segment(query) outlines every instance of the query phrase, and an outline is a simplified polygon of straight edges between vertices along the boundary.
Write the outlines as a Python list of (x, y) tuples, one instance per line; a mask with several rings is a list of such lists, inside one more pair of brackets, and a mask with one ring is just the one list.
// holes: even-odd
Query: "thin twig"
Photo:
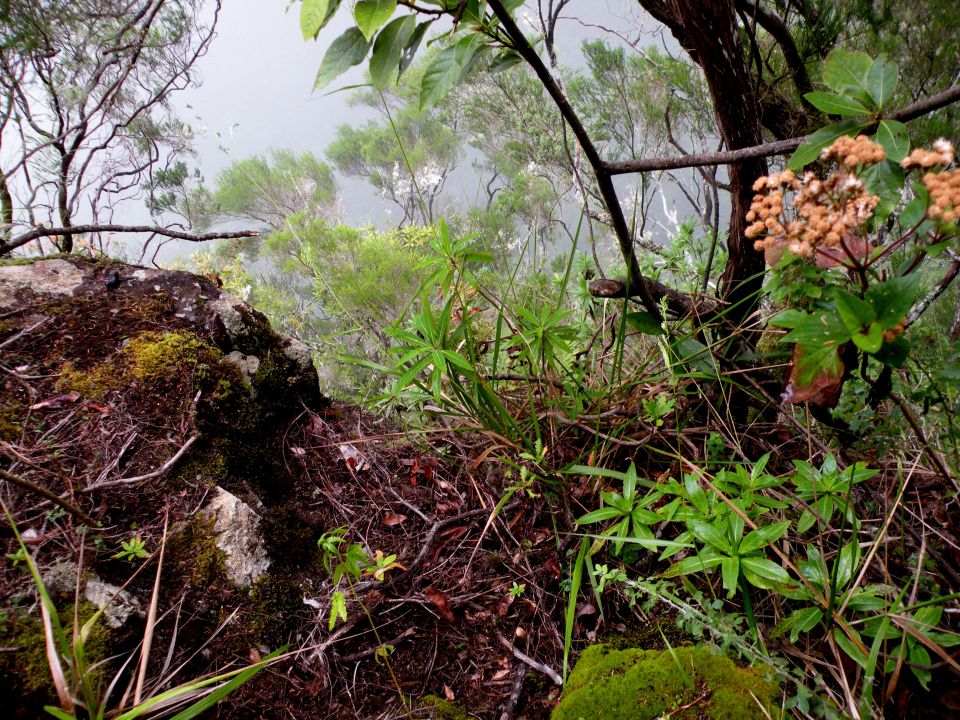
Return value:
[(545, 675), (549, 678), (558, 686), (563, 686), (563, 679), (557, 672), (548, 666), (533, 659), (518, 649), (506, 638), (498, 632), (497, 636), (502, 645), (512, 653), (514, 657), (527, 665), (533, 669)]
[(69, 501), (38, 485), (29, 480), (0, 469), (0, 478), (18, 486), (40, 495), (67, 511), (88, 527), (95, 528), (99, 527), (99, 523), (93, 519), (83, 511)]
[(184, 444), (173, 457), (168, 460), (159, 468), (149, 473), (139, 476), (119, 479), (101, 483), (95, 483), (81, 490), (81, 492), (90, 492), (101, 489), (125, 485), (134, 484), (159, 477), (163, 475), (171, 469), (176, 463), (199, 438), (199, 435), (192, 435)]

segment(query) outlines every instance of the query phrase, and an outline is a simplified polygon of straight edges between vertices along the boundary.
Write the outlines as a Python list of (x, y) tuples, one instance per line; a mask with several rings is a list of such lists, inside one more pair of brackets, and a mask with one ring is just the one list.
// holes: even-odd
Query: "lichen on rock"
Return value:
[(217, 486), (213, 498), (208, 505), (205, 512), (213, 518), (213, 529), (217, 545), (224, 552), (227, 578), (241, 589), (247, 589), (269, 569), (270, 561), (259, 531), (260, 517), (251, 507), (234, 495)]

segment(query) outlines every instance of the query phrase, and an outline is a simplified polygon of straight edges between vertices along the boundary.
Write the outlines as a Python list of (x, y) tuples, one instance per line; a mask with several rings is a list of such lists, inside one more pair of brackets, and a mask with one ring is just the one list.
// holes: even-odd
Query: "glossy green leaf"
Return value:
[(354, 7), (354, 17), (357, 27), (368, 41), (372, 39), (373, 35), (390, 19), (396, 10), (398, 0), (359, 0)]
[(882, 120), (879, 124), (874, 138), (883, 148), (888, 159), (898, 163), (904, 159), (910, 150), (909, 134), (906, 126), (898, 121), (888, 120)]
[[(790, 581), (789, 574), (779, 565), (767, 559), (751, 556), (741, 557), (741, 566), (745, 572), (775, 583), (786, 583)], [(764, 586), (754, 582), (754, 583), (762, 587)]]
[(861, 130), (868, 127), (868, 123), (852, 119), (847, 119), (820, 129), (808, 136), (803, 144), (798, 147), (787, 163), (788, 168), (794, 170), (800, 170), (806, 165), (817, 160), (823, 150), (833, 144), (840, 136), (854, 136)]
[(741, 542), (739, 548), (740, 553), (744, 555), (751, 553), (776, 541), (784, 534), (791, 524), (791, 521), (784, 521), (770, 525), (760, 527), (748, 534)]
[[(855, 662), (862, 667), (866, 667), (869, 661), (867, 654), (858, 647), (839, 627), (833, 630), (833, 637), (837, 644), (844, 652), (849, 657)], [(860, 634), (851, 628), (850, 632), (860, 641)]]
[(815, 607), (808, 607), (795, 611), (782, 622), (778, 627), (778, 633), (790, 629), (790, 641), (794, 643), (798, 640), (800, 634), (808, 632), (817, 626), (823, 617), (822, 611)]
[(576, 520), (576, 524), (590, 524), (609, 520), (622, 517), (624, 512), (614, 507), (607, 506), (593, 511), (584, 515)]
[(819, 92), (811, 92), (804, 95), (805, 99), (818, 109), (830, 114), (845, 116), (862, 116), (871, 114), (869, 108), (858, 100), (848, 96), (835, 93)]
[(303, 0), (300, 11), (300, 25), (303, 38), (307, 40), (315, 38), (319, 32), (332, 15), (331, 9), (335, 10), (339, 2), (336, 2), (332, 9), (330, 0)]
[(666, 334), (661, 324), (660, 319), (651, 313), (647, 312), (632, 312), (626, 314), (625, 319), (632, 329), (641, 333), (649, 335), (662, 335)]
[(371, 45), (358, 28), (351, 27), (335, 40), (327, 51), (324, 57), (315, 80), (314, 88), (319, 90), (325, 87), (340, 75), (359, 63), (363, 61)]
[(685, 558), (667, 569), (661, 576), (668, 578), (700, 572), (720, 565), (724, 561), (724, 556), (704, 553), (700, 553), (699, 555)]
[(909, 275), (892, 278), (882, 283), (872, 285), (865, 294), (865, 298), (875, 309), (877, 316), (877, 320), (884, 329), (891, 329), (898, 325), (908, 313), (914, 304), (923, 294), (926, 288), (925, 280), (918, 271)]
[(740, 563), (738, 557), (728, 557), (721, 562), (722, 584), (727, 591), (727, 598), (733, 597), (736, 590), (740, 573)]
[(394, 82), (399, 71), (399, 65), (402, 52), (416, 26), (415, 17), (409, 14), (391, 21), (378, 35), (374, 43), (369, 65), (369, 69), (372, 83), (375, 88), (382, 89)]
[(472, 34), (461, 39), (456, 43), (442, 50), (433, 60), (425, 72), (422, 80), (420, 96), (420, 107), (421, 111), (431, 108), (453, 88), (458, 84), (482, 43), (482, 35)]
[(868, 55), (862, 52), (853, 52), (840, 48), (836, 48), (830, 52), (823, 65), (823, 81), (832, 90), (841, 94), (851, 94), (863, 101), (875, 102), (869, 90), (869, 76), (874, 60)]
[(877, 108), (882, 110), (892, 98), (899, 79), (899, 71), (897, 65), (882, 55), (874, 60), (868, 72), (866, 81), (867, 89)]
[(693, 535), (699, 540), (707, 545), (711, 546), (728, 554), (732, 554), (732, 548), (728, 540), (723, 533), (711, 524), (701, 520), (691, 520), (688, 524), (688, 528)]
[(897, 206), (900, 200), (905, 178), (904, 170), (898, 163), (891, 160), (884, 160), (869, 167), (859, 174), (869, 191), (879, 197), (880, 202), (875, 211), (875, 218), (881, 222), (885, 221)]

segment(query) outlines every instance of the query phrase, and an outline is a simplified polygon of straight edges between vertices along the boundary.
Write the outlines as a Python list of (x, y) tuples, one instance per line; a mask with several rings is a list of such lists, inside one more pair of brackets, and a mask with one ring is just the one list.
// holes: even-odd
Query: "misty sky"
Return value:
[[(345, 6), (314, 42), (305, 42), (299, 33), (299, 3), (287, 4), (287, 0), (226, 0), (209, 53), (199, 63), (201, 86), (175, 95), (174, 102), (196, 133), (197, 162), (209, 184), (230, 161), (266, 152), (271, 147), (313, 152), (322, 157), (339, 124), (361, 122), (373, 116), (372, 112), (348, 105), (348, 92), (312, 93), (313, 80), (327, 46), (348, 27), (352, 19)], [(633, 0), (573, 0), (568, 11), (571, 15), (590, 16), (589, 23), (613, 27), (633, 37), (641, 26), (640, 11)], [(346, 222), (382, 224), (389, 204), (362, 180), (340, 177), (339, 182)], [(599, 29), (570, 20), (561, 22), (558, 43), (562, 63), (577, 65), (581, 40), (602, 34)], [(363, 63), (336, 81), (330, 90), (363, 82)], [(463, 176), (469, 173), (469, 162), (458, 181), (451, 186), (473, 196)], [(646, 26), (655, 31), (656, 24), (648, 20)], [(611, 42), (619, 42), (616, 37), (604, 34)], [(660, 40), (657, 32), (649, 40)]]

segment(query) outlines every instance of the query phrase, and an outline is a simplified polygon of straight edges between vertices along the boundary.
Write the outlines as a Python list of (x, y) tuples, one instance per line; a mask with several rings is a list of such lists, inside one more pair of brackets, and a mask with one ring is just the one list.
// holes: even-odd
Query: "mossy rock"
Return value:
[(652, 720), (667, 714), (674, 720), (694, 720), (702, 717), (711, 720), (760, 720), (777, 715), (778, 686), (766, 678), (763, 669), (740, 668), (728, 658), (706, 648), (682, 647), (671, 650), (609, 650), (605, 645), (594, 645), (585, 650), (570, 676), (562, 700), (551, 716), (552, 720)]

